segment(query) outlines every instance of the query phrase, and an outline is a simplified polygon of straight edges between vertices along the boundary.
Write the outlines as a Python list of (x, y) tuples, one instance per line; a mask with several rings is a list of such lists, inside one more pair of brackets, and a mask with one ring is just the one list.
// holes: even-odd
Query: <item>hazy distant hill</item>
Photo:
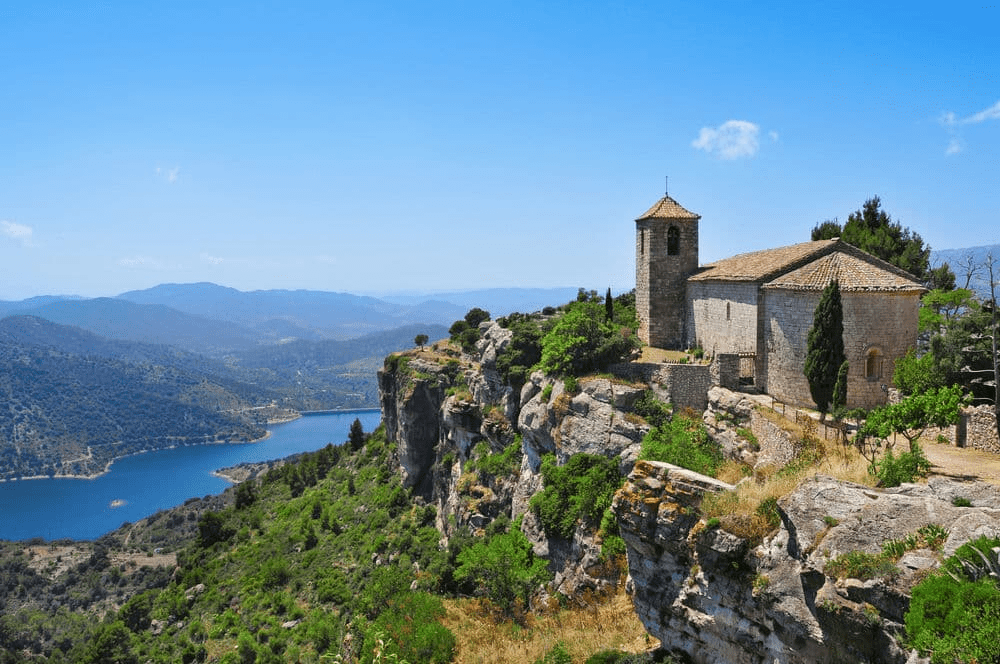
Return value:
[(463, 316), (467, 310), (456, 304), (431, 302), (428, 306), (395, 304), (374, 298), (343, 293), (302, 290), (263, 290), (247, 292), (203, 282), (192, 284), (166, 284), (145, 290), (122, 293), (117, 298), (135, 303), (164, 305), (182, 312), (216, 320), (227, 321), (258, 330), (283, 330), (286, 336), (301, 338), (350, 338), (373, 332), (415, 323), (449, 323)]
[(176, 346), (199, 353), (212, 354), (231, 349), (246, 348), (260, 342), (260, 335), (233, 323), (189, 314), (158, 304), (140, 304), (113, 298), (96, 298), (84, 300), (63, 300), (28, 308), (10, 308), (6, 315), (33, 315), (53, 322), (82, 328), (106, 338)]
[(956, 284), (960, 287), (964, 285), (967, 271), (967, 266), (971, 265), (979, 270), (973, 273), (969, 286), (983, 299), (990, 297), (989, 290), (988, 275), (983, 267), (990, 255), (994, 260), (994, 279), (1000, 279), (1000, 244), (959, 249), (953, 249), (933, 251), (931, 255), (932, 265), (939, 265), (947, 261), (956, 276)]
[(427, 334), (432, 341), (448, 337), (447, 327), (440, 325), (415, 324), (347, 340), (298, 340), (282, 344), (260, 346), (234, 353), (227, 358), (231, 367), (253, 373), (257, 384), (279, 394), (282, 405), (301, 410), (321, 410), (379, 406), (376, 373), (387, 355), (413, 347), (416, 334)]

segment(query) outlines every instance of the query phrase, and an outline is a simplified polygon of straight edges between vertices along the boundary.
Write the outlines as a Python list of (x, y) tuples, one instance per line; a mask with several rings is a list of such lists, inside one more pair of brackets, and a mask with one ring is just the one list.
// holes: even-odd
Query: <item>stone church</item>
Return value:
[(844, 346), (849, 363), (848, 406), (869, 408), (885, 403), (896, 360), (917, 344), (919, 298), (927, 290), (907, 272), (837, 239), (816, 241), (744, 254), (699, 266), (698, 253), (699, 217), (666, 195), (636, 220), (636, 304), (640, 323), (639, 336), (647, 345), (668, 349), (702, 348), (707, 355), (734, 354), (741, 356), (742, 374), (759, 390), (788, 403), (813, 406), (803, 369), (807, 352), (807, 337), (822, 290), (834, 279), (839, 280), (844, 314)]

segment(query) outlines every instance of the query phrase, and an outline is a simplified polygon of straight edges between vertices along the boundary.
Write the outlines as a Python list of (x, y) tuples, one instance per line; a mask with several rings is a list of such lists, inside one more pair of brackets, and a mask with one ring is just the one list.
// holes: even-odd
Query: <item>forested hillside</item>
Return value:
[(270, 404), (270, 396), (250, 386), (214, 381), (204, 375), (169, 366), (131, 363), (92, 355), (72, 354), (50, 347), (0, 340), (0, 477), (65, 474), (86, 475), (101, 472), (112, 459), (138, 451), (221, 440), (253, 440), (265, 435), (258, 411), (246, 409)]

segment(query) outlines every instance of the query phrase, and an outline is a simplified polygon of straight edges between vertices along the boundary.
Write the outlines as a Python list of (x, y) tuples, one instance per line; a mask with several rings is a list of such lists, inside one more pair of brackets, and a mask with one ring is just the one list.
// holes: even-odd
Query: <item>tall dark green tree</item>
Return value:
[(350, 447), (354, 450), (359, 450), (363, 447), (366, 437), (363, 427), (359, 419), (357, 417), (352, 424), (349, 431), (349, 441)]
[(814, 313), (814, 322), (807, 336), (807, 355), (804, 367), (804, 373), (808, 382), (811, 396), (821, 414), (825, 417), (832, 402), (840, 368), (846, 360), (843, 339), (843, 311), (838, 280), (832, 280), (823, 291), (819, 302)]
[(606, 321), (611, 322), (614, 320), (614, 306), (610, 286), (607, 290), (605, 298), (605, 317)]
[(954, 275), (946, 265), (934, 271), (930, 270), (930, 247), (925, 245), (920, 235), (894, 220), (882, 209), (880, 198), (876, 196), (866, 201), (861, 209), (850, 214), (846, 223), (841, 226), (836, 220), (823, 222), (812, 229), (812, 240), (819, 240), (839, 237), (846, 242), (909, 272), (921, 283), (932, 283), (935, 287), (954, 282)]

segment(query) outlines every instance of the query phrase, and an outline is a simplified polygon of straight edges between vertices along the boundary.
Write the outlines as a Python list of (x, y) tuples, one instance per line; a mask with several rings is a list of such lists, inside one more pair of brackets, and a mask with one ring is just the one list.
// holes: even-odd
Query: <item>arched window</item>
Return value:
[(883, 366), (883, 353), (876, 347), (871, 347), (867, 352), (865, 360), (865, 375), (868, 380), (878, 380), (882, 378)]
[(643, 255), (645, 254), (645, 249), (646, 229), (642, 229), (640, 232), (640, 254)]
[(679, 228), (672, 226), (668, 229), (667, 236), (667, 255), (679, 255), (680, 235)]
[(726, 306), (726, 319), (727, 321), (731, 319), (731, 303), (727, 301)]

